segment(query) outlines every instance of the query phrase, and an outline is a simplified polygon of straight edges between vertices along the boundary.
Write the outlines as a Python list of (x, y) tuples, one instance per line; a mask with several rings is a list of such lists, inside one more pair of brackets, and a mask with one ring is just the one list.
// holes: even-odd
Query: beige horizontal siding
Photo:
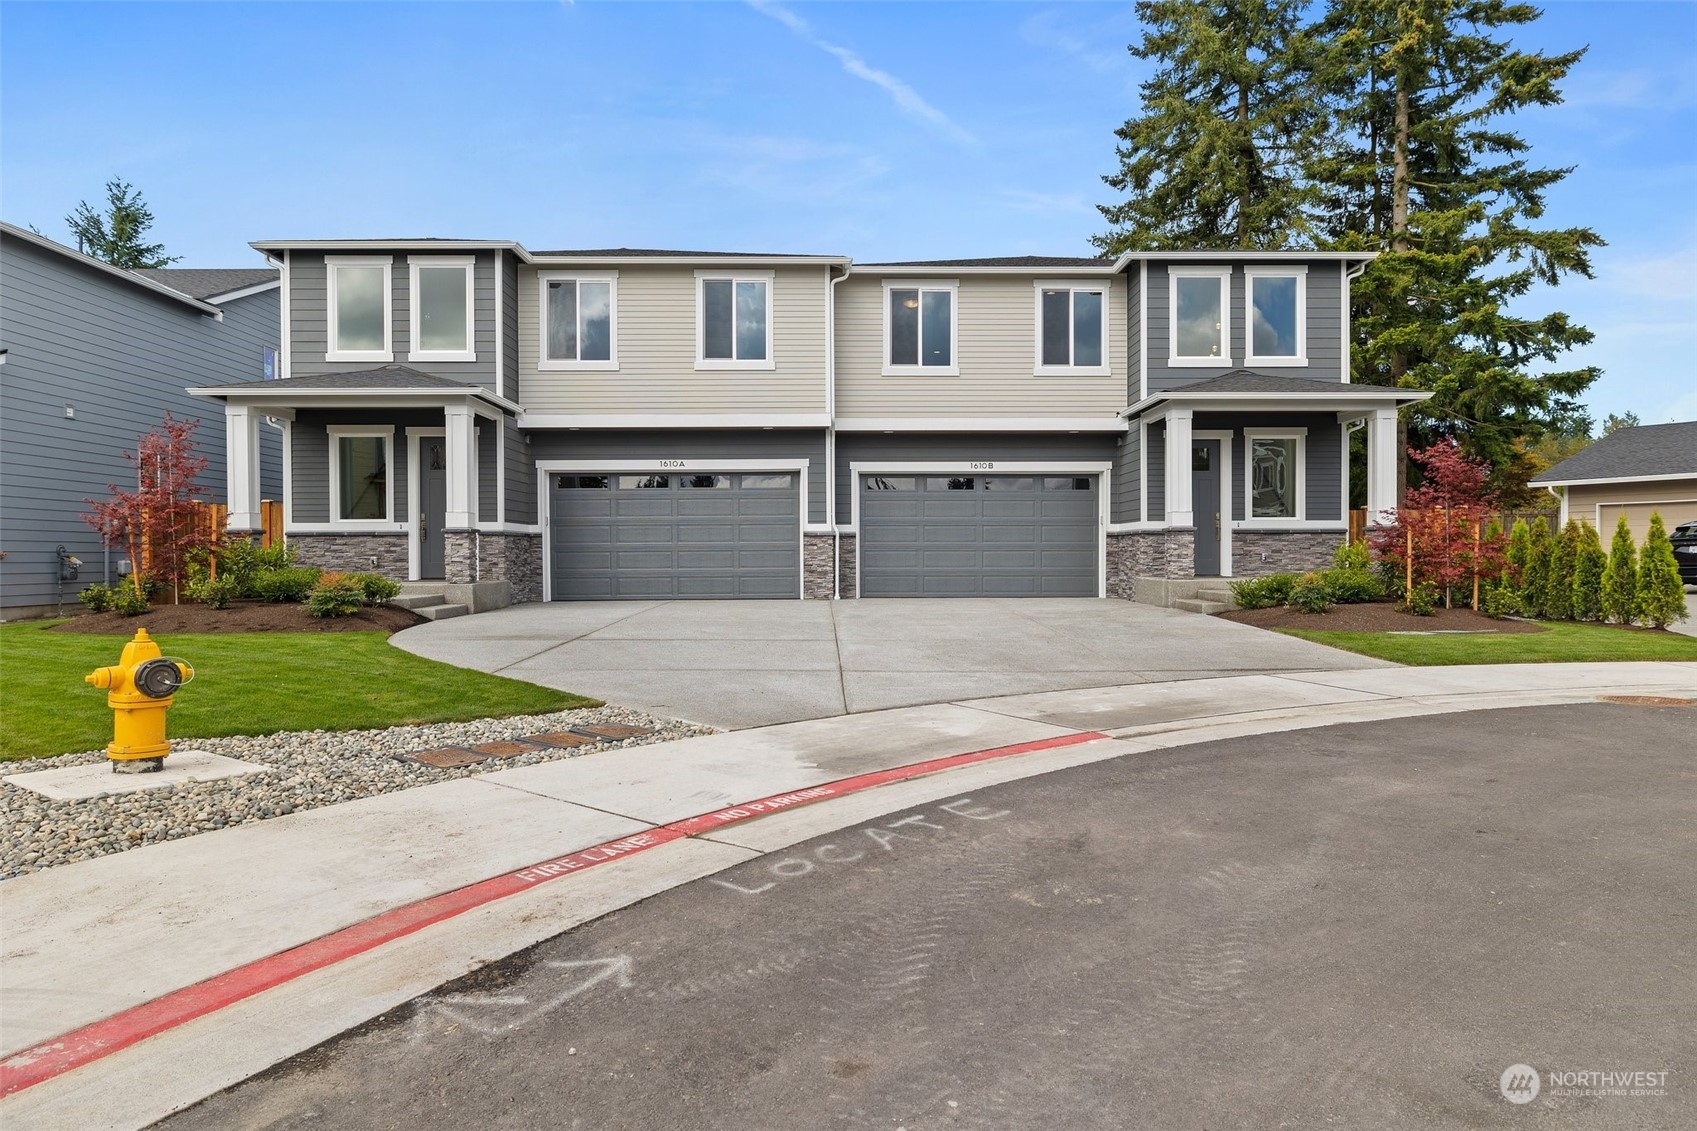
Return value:
[(772, 304), (774, 370), (696, 370), (696, 277), (692, 267), (619, 267), (616, 326), (618, 371), (541, 371), (537, 267), (521, 268), (518, 317), (520, 361), (519, 400), (530, 413), (619, 414), (644, 413), (826, 413), (826, 268), (780, 268), (774, 272)]
[(1626, 481), (1604, 485), (1575, 486), (1567, 488), (1569, 517), (1582, 519), (1597, 526), (1606, 548), (1621, 514), (1625, 513), (1634, 537), (1641, 546), (1647, 536), (1652, 512), (1659, 513), (1668, 531), (1682, 523), (1697, 520), (1697, 477), (1689, 479), (1642, 482)]
[(1125, 280), (1113, 277), (1107, 298), (1109, 374), (1098, 376), (1034, 376), (1037, 338), (1035, 280), (1066, 280), (1063, 271), (1024, 276), (965, 276), (958, 278), (958, 376), (884, 375), (884, 280), (876, 276), (852, 276), (837, 287), (837, 412), (842, 417), (1039, 417), (1112, 416), (1127, 404), (1127, 340)]

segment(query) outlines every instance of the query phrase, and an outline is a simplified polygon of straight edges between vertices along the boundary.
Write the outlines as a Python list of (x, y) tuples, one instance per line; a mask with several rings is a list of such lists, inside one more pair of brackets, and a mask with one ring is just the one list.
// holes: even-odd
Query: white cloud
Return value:
[(1614, 258), (1606, 252), (1598, 254), (1597, 282), (1610, 291), (1655, 300), (1681, 304), (1688, 315), (1697, 308), (1697, 247), (1689, 247), (1650, 255)]
[(804, 41), (836, 58), (845, 72), (883, 89), (902, 110), (935, 126), (962, 143), (974, 143), (976, 139), (941, 111), (924, 100), (912, 86), (895, 76), (871, 66), (855, 52), (819, 37), (804, 19), (771, 0), (746, 0), (751, 7), (782, 24)]
[(998, 193), (1009, 205), (1019, 211), (1043, 214), (1080, 214), (1093, 216), (1097, 215), (1095, 208), (1078, 193), (1048, 193), (1011, 189), (1003, 189)]

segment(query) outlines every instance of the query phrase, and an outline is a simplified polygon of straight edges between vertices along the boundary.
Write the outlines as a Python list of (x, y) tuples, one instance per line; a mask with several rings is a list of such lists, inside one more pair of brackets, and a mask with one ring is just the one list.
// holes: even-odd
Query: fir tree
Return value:
[(1513, 49), (1497, 32), (1534, 22), (1539, 9), (1506, 0), (1332, 0), (1319, 28), (1327, 50), (1322, 75), (1337, 112), (1336, 144), (1317, 154), (1309, 173), (1325, 190), (1324, 238), (1331, 247), (1383, 251), (1352, 288), (1355, 381), (1430, 390), (1437, 396), (1414, 409), (1416, 437), (1399, 445), (1422, 447), (1440, 436), (1460, 437), (1470, 452), (1501, 467), (1513, 457), (1515, 441), (1573, 421), (1582, 413), (1577, 399), (1600, 375), (1594, 366), (1538, 373), (1593, 336), (1561, 312), (1524, 316), (1522, 300), (1538, 284), (1553, 285), (1572, 273), (1591, 278), (1590, 250), (1604, 243), (1590, 228), (1538, 228), (1546, 192), (1572, 170), (1534, 167), (1525, 140), (1504, 128), (1500, 119), (1523, 108), (1560, 104), (1559, 84), (1584, 51), (1550, 55)]
[(1105, 253), (1162, 248), (1276, 248), (1312, 243), (1308, 212), (1317, 195), (1302, 173), (1324, 123), (1310, 86), (1313, 38), (1302, 22), (1303, 0), (1139, 0), (1137, 11), (1145, 31), (1142, 42), (1128, 49), (1136, 58), (1159, 61), (1161, 69), (1142, 85), (1141, 112), (1117, 130), (1120, 170), (1102, 179), (1127, 199), (1098, 208), (1113, 229), (1092, 239)]
[(1545, 615), (1549, 620), (1573, 620), (1573, 584), (1582, 537), (1578, 520), (1570, 518), (1554, 541), (1549, 561), (1545, 590)]
[(1601, 606), (1604, 618), (1619, 624), (1631, 624), (1636, 616), (1637, 570), (1636, 547), (1624, 514), (1619, 518), (1602, 578)]
[(65, 220), (77, 238), (79, 249), (114, 266), (129, 269), (167, 267), (181, 257), (164, 256), (164, 245), (143, 243), (144, 238), (154, 218), (139, 193), (128, 183), (115, 178), (106, 184), (107, 206), (104, 214), (95, 212), (86, 201), (79, 202), (78, 209)]
[(1602, 618), (1602, 581), (1608, 558), (1601, 545), (1598, 531), (1587, 522), (1582, 522), (1582, 534), (1574, 574), (1572, 604), (1573, 619), (1583, 621), (1596, 621)]
[(1545, 616), (1548, 603), (1548, 587), (1553, 544), (1549, 523), (1544, 516), (1539, 516), (1530, 527), (1530, 542), (1522, 587), (1522, 604), (1525, 614), (1530, 617), (1541, 618)]
[(1660, 629), (1687, 616), (1686, 600), (1676, 558), (1659, 512), (1652, 512), (1650, 527), (1639, 564), (1636, 589), (1636, 611), (1649, 626)]

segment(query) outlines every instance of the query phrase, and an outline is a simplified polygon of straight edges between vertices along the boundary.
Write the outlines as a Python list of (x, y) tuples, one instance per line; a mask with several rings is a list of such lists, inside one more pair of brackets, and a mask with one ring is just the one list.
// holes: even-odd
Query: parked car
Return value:
[(1687, 585), (1697, 585), (1697, 520), (1680, 525), (1675, 528), (1670, 535), (1682, 582)]

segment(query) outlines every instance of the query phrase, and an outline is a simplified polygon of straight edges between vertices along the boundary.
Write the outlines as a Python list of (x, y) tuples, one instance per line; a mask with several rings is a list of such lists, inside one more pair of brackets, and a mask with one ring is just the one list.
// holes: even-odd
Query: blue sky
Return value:
[[(536, 3), (150, 4), (5, 3), (0, 9), (0, 216), (65, 240), (64, 216), (116, 174), (140, 187), (157, 216), (155, 235), (190, 266), (251, 265), (250, 239), (435, 235), (516, 239), (532, 248), (630, 246), (842, 253), (862, 260), (1026, 253), (1087, 254), (1114, 159), (1112, 130), (1134, 111), (1146, 66), (1124, 51), (1139, 33), (1131, 4)], [(1560, 106), (1515, 119), (1540, 164), (1578, 166), (1550, 195), (1549, 223), (1594, 226), (1611, 244), (1597, 255), (1598, 277), (1533, 297), (1526, 310), (1564, 309), (1598, 335), (1574, 360), (1606, 369), (1588, 400), (1596, 417), (1633, 409), (1648, 422), (1697, 418), (1697, 209), (1697, 2), (1557, 1), (1517, 42), (1552, 52), (1590, 44)]]

